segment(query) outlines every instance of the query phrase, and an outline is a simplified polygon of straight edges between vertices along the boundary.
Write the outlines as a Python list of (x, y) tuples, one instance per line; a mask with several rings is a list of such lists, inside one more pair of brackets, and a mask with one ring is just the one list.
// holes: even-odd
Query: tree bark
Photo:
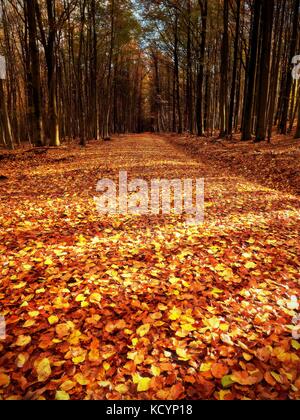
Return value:
[(299, 25), (299, 14), (300, 0), (294, 0), (293, 21), (293, 26), (291, 39), (290, 44), (289, 61), (287, 71), (287, 75), (282, 107), (282, 113), (280, 122), (279, 127), (279, 132), (284, 135), (287, 134), (287, 124), (289, 107), (290, 101), (290, 97), (292, 85), (292, 60), (296, 53)]
[(205, 54), (207, 34), (207, 28), (208, 8), (208, 4), (207, 0), (199, 0), (199, 4), (201, 12), (201, 22), (202, 26), (201, 31), (200, 52), (199, 57), (199, 68), (197, 76), (197, 93), (196, 112), (197, 134), (200, 137), (204, 135), (203, 124), (203, 94), (204, 74)]
[(258, 97), (257, 119), (256, 138), (256, 142), (264, 141), (266, 137), (267, 125), (267, 111), (269, 87), (270, 73), (270, 65), (271, 53), (272, 37), (274, 6), (274, 0), (268, 0), (268, 2), (264, 1), (262, 7), (262, 47), (261, 51), (262, 51), (259, 64), (260, 68), (260, 73)]
[(260, 20), (262, 0), (255, 0), (254, 7), (254, 12), (250, 43), (250, 57), (246, 77), (247, 88), (246, 89), (246, 96), (244, 104), (244, 116), (243, 121), (242, 140), (247, 141), (252, 139), (252, 116), (254, 100), (254, 92), (255, 82), (257, 70), (257, 61), (258, 45), (260, 26)]
[(221, 51), (221, 74), (220, 97), (220, 139), (226, 136), (228, 132), (228, 79), (229, 57), (229, 36), (228, 32), (229, 20), (229, 0), (224, 0), (223, 19), (223, 35)]
[(25, 13), (27, 13), (28, 21), (29, 43), (30, 66), (31, 72), (33, 107), (31, 113), (32, 117), (31, 120), (33, 125), (32, 129), (33, 137), (34, 144), (38, 147), (43, 146), (45, 143), (42, 116), (41, 86), (40, 67), (40, 61), (39, 52), (37, 44), (37, 27), (35, 11), (36, 9), (36, 0), (25, 0)]
[(232, 78), (232, 82), (230, 100), (229, 118), (228, 123), (228, 136), (232, 135), (233, 124), (234, 110), (236, 92), (237, 80), (238, 58), (239, 45), (240, 33), (240, 18), (241, 4), (241, 0), (237, 0), (236, 2), (237, 8), (236, 31), (235, 35), (234, 52), (233, 71)]

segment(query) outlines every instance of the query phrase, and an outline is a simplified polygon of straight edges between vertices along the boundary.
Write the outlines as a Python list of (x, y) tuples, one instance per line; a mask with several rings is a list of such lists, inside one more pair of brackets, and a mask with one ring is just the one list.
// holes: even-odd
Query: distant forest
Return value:
[(1, 61), (0, 102), (1, 114), (0, 145), (11, 149), (29, 143), (33, 146), (57, 146), (69, 139), (77, 139), (83, 147), (90, 139), (109, 139), (112, 134), (144, 131), (188, 133), (200, 136), (227, 138), (241, 134), (241, 141), (253, 140), (258, 142), (271, 139), (275, 128), (280, 134), (300, 137), (300, 94), (298, 81), (300, 74), (299, 0), (187, 0), (183, 1), (169, 0), (1, 0), (0, 54), (5, 57)]

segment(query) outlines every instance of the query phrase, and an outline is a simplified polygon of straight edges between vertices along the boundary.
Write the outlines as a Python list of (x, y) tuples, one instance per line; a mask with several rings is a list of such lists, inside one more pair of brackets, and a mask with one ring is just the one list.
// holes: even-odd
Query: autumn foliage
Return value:
[[(7, 328), (6, 340), (0, 340), (0, 399), (203, 399), (296, 399), (300, 397), (300, 342), (292, 336), (299, 305), (299, 199), (297, 195), (265, 184), (252, 166), (252, 178), (241, 174), (240, 167), (250, 165), (242, 146), (232, 146), (231, 152), (226, 151), (231, 172), (217, 160), (224, 147), (221, 143), (211, 147), (211, 155), (203, 142), (197, 153), (186, 143), (195, 144), (189, 139), (145, 135), (118, 138), (109, 143), (92, 142), (85, 150), (71, 144), (60, 150), (50, 150), (43, 154), (16, 152), (2, 155), (1, 172), (6, 176), (0, 182), (0, 302)], [(96, 210), (93, 199), (97, 180), (104, 177), (117, 178), (119, 170), (127, 170), (131, 176), (150, 180), (154, 177), (191, 178), (206, 176), (205, 221), (204, 225), (187, 227), (182, 216), (102, 216)], [(278, 144), (278, 149), (286, 163), (291, 162), (290, 149)], [(263, 146), (254, 150), (264, 156), (272, 149), (264, 150)]]

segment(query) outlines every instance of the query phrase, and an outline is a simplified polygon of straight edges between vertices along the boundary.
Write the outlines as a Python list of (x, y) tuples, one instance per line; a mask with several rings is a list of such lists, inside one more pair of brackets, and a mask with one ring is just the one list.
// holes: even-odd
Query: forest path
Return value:
[[(107, 143), (91, 142), (85, 150), (71, 144), (66, 150), (50, 151), (45, 156), (21, 157), (1, 164), (10, 181), (0, 184), (0, 301), (7, 326), (7, 338), (0, 342), (0, 390), (2, 397), (51, 398), (144, 399), (189, 399), (300, 398), (298, 341), (293, 340), (291, 327), (297, 314), (297, 298), (300, 294), (299, 199), (219, 170), (218, 166), (192, 157), (163, 137), (147, 134), (116, 138)], [(94, 200), (96, 182), (104, 177), (118, 181), (119, 170), (128, 171), (129, 179), (178, 178), (205, 178), (205, 224), (186, 227), (184, 216), (161, 216), (101, 215), (97, 212)], [(231, 385), (229, 389), (223, 389), (222, 378), (224, 383)]]

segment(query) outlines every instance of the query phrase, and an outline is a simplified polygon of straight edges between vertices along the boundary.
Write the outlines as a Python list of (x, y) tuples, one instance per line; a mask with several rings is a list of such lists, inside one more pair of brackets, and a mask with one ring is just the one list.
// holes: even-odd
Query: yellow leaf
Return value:
[(300, 343), (298, 341), (294, 340), (292, 340), (292, 347), (296, 350), (298, 351), (300, 348)]
[(79, 238), (79, 243), (82, 244), (86, 244), (87, 243), (87, 239), (82, 235), (80, 235)]
[(45, 288), (41, 288), (35, 291), (37, 292), (34, 293), (38, 294), (42, 294), (45, 293), (46, 289), (45, 291)]
[(83, 355), (77, 356), (72, 358), (73, 363), (76, 365), (80, 364), (84, 362), (86, 357), (85, 354), (81, 354)]
[(49, 258), (45, 260), (44, 264), (49, 266), (53, 264), (53, 261)]
[(75, 301), (78, 302), (84, 302), (86, 299), (84, 295), (83, 294), (79, 294), (76, 298)]
[(190, 357), (187, 353), (187, 350), (182, 348), (176, 348), (176, 352), (180, 359), (180, 360), (187, 361), (191, 359), (191, 355)]
[(76, 383), (70, 380), (66, 380), (61, 386), (61, 390), (66, 391), (66, 392), (71, 390), (72, 389), (76, 386)]
[(26, 282), (23, 282), (19, 283), (20, 284), (14, 286), (13, 289), (18, 290), (24, 288), (27, 284)]
[(257, 267), (257, 265), (253, 262), (249, 262), (245, 264), (245, 268), (248, 269), (253, 269)]
[(145, 337), (143, 336), (147, 335), (150, 330), (151, 326), (150, 324), (145, 324), (143, 325), (137, 329), (137, 334), (141, 337)]
[(243, 356), (246, 361), (251, 361), (253, 358), (253, 356), (247, 353), (243, 353)]
[(88, 385), (89, 381), (84, 377), (82, 373), (77, 373), (79, 374), (76, 374), (74, 378), (75, 378), (75, 379), (80, 385), (84, 386)]
[(31, 318), (34, 318), (38, 316), (39, 315), (39, 311), (31, 311), (28, 313)]
[(55, 399), (58, 400), (70, 400), (70, 397), (68, 393), (62, 390), (58, 391), (56, 393)]
[(282, 380), (281, 375), (280, 375), (277, 373), (273, 371), (272, 370), (271, 374), (275, 380), (279, 383), (282, 383)]
[(221, 331), (226, 332), (230, 331), (229, 330), (229, 326), (230, 325), (224, 323), (220, 324), (220, 327), (219, 327)]
[(128, 391), (128, 387), (124, 384), (120, 384), (116, 386), (115, 389), (118, 393), (122, 394), (126, 394)]
[[(54, 303), (54, 307), (58, 309), (65, 309), (70, 307), (69, 303), (65, 302), (61, 296), (56, 297), (53, 302)], [(68, 289), (63, 289), (62, 292), (65, 290), (66, 293), (69, 293)]]
[(181, 326), (183, 330), (187, 332), (191, 332), (196, 330), (195, 327), (194, 328), (192, 324), (184, 324)]
[(251, 253), (243, 253), (242, 256), (247, 259), (248, 259), (252, 258), (253, 254)]
[(34, 366), (36, 370), (39, 382), (44, 382), (50, 377), (52, 370), (51, 372), (51, 367), (50, 362), (48, 358), (44, 358), (44, 359), (37, 361), (34, 364)]
[(217, 317), (213, 317), (209, 319), (208, 318), (207, 322), (210, 327), (214, 329), (218, 329), (220, 325), (220, 321)]
[(182, 311), (179, 309), (175, 307), (172, 307), (174, 308), (170, 311), (169, 318), (169, 319), (174, 321), (180, 319), (181, 315), (182, 315)]
[(107, 388), (110, 387), (111, 383), (108, 381), (100, 381), (99, 380), (98, 385), (103, 388)]
[(98, 293), (95, 293), (91, 294), (90, 298), (90, 302), (93, 303), (98, 303), (100, 302), (102, 298), (100, 294)]
[[(68, 342), (71, 344), (75, 345), (76, 347), (77, 343), (78, 345), (80, 340), (81, 334), (82, 333), (78, 330), (74, 330), (68, 339)], [(84, 352), (79, 353), (81, 354)]]
[(103, 369), (104, 367), (105, 371), (109, 371), (111, 367), (111, 366), (108, 362), (104, 362), (103, 365)]
[(17, 356), (16, 363), (18, 368), (22, 368), (24, 366), (28, 359), (28, 355), (26, 354), (21, 353)]
[(29, 336), (20, 335), (17, 340), (15, 344), (16, 346), (20, 347), (24, 347), (28, 345), (31, 341), (31, 337)]
[(223, 264), (218, 264), (215, 268), (216, 271), (221, 272), (227, 269), (225, 267)]
[(210, 363), (202, 363), (200, 367), (200, 372), (208, 372), (210, 371), (212, 366), (212, 362), (208, 362)]
[(115, 353), (114, 351), (110, 351), (112, 352), (103, 353), (102, 356), (103, 359), (106, 360), (112, 357)]
[(29, 328), (33, 326), (34, 324), (35, 326), (35, 320), (27, 320), (23, 325), (24, 328)]
[(52, 325), (57, 324), (59, 320), (57, 316), (53, 315), (49, 317), (48, 320), (49, 324)]
[(135, 339), (132, 339), (132, 346), (135, 347), (136, 347), (137, 343), (138, 345), (139, 340), (137, 338), (133, 338)]
[(132, 376), (133, 382), (134, 384), (138, 384), (141, 378), (139, 374), (138, 373), (134, 373)]
[(224, 291), (217, 288), (213, 288), (211, 292), (211, 294), (216, 295), (223, 294), (224, 292)]
[(170, 277), (169, 281), (172, 285), (176, 284), (181, 280), (178, 278), (174, 277)]
[(149, 378), (144, 378), (140, 377), (138, 384), (137, 391), (140, 392), (145, 392), (149, 390), (151, 382), (151, 379)]
[(161, 369), (159, 367), (153, 366), (151, 368), (151, 372), (153, 376), (157, 377), (160, 376), (161, 372)]

